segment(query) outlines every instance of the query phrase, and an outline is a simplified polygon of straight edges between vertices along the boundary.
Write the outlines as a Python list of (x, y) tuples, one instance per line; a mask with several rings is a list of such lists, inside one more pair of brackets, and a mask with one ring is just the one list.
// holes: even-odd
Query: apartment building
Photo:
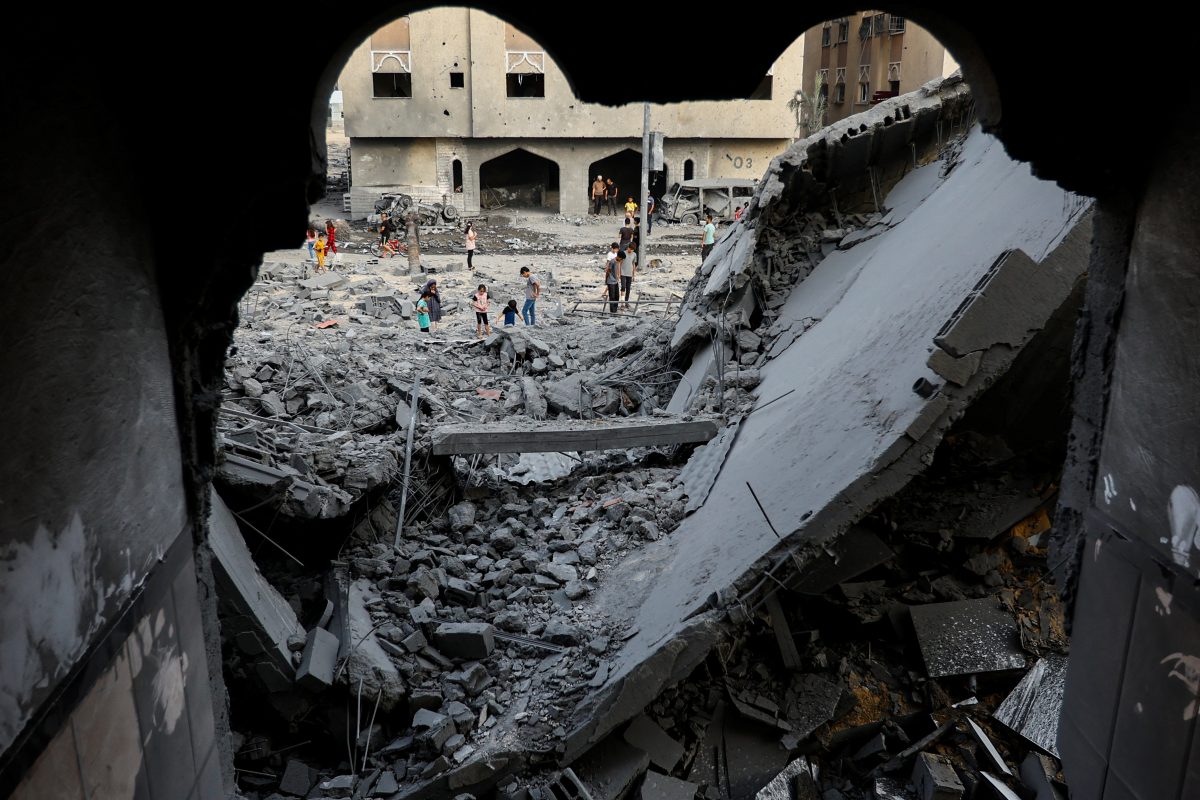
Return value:
[(946, 49), (931, 33), (901, 16), (877, 10), (869, 10), (825, 22), (806, 31), (804, 49), (805, 76), (802, 89), (810, 94), (816, 89), (825, 99), (823, 124), (830, 124), (863, 110), (883, 99), (912, 91), (933, 78), (946, 76), (958, 69), (958, 64)]

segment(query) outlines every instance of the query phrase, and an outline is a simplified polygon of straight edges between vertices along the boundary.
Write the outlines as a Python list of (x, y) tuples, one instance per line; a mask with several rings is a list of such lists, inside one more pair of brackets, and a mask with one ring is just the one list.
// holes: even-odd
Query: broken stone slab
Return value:
[(911, 781), (912, 785), (916, 788), (920, 800), (961, 800), (964, 793), (964, 787), (950, 761), (945, 757), (928, 753), (919, 753), (915, 761)]
[(957, 357), (951, 355), (939, 347), (935, 347), (927, 362), (927, 366), (940, 376), (949, 382), (961, 387), (966, 386), (971, 377), (977, 372), (982, 360), (982, 352), (976, 352)]
[(971, 734), (984, 754), (986, 758), (997, 771), (1012, 778), (1013, 773), (1003, 757), (982, 728), (967, 716), (965, 720)]
[(451, 528), (456, 531), (463, 531), (470, 527), (474, 524), (476, 516), (476, 508), (470, 501), (463, 501), (449, 508), (448, 514)]
[(526, 377), (521, 380), (522, 399), (526, 415), (535, 420), (545, 420), (548, 410), (547, 402), (537, 381), (532, 378)]
[(300, 285), (305, 288), (318, 290), (338, 288), (346, 283), (346, 278), (341, 274), (333, 271), (329, 271), (305, 280), (300, 281)]
[(1064, 656), (1052, 655), (1039, 660), (1005, 699), (994, 714), (995, 719), (1040, 749), (1058, 757), (1057, 738), (1063, 700), (1068, 659)]
[(646, 715), (642, 714), (634, 719), (625, 730), (623, 737), (628, 744), (647, 753), (652, 763), (665, 771), (670, 772), (684, 755), (684, 747), (669, 735), (657, 724)]
[(1040, 753), (1030, 752), (1021, 764), (1019, 770), (1021, 782), (1031, 791), (1035, 794), (1034, 800), (1064, 800), (1064, 795), (1060, 792), (1055, 784), (1055, 777), (1058, 768), (1050, 757)]
[(816, 777), (813, 766), (804, 755), (792, 761), (755, 795), (755, 800), (819, 800)]
[(861, 526), (852, 526), (817, 558), (804, 564), (801, 569), (796, 570), (796, 581), (789, 587), (802, 594), (818, 595), (873, 568), (890, 560), (894, 555), (890, 548), (873, 532)]
[(639, 797), (643, 800), (694, 800), (696, 793), (699, 789), (699, 785), (651, 771), (646, 774), (641, 787)]
[(223, 601), (235, 607), (250, 620), (261, 634), (260, 642), (269, 643), (265, 650), (268, 658), (281, 674), (290, 678), (295, 672), (290, 643), (292, 637), (305, 636), (304, 630), (288, 602), (265, 578), (258, 569), (232, 514), (214, 489), (210, 489), (209, 541), (213, 551), (213, 562), (218, 592)]
[(713, 420), (635, 422), (627, 419), (621, 423), (565, 422), (524, 425), (508, 430), (501, 429), (495, 424), (457, 424), (440, 426), (433, 431), (432, 449), (433, 455), (461, 455), (479, 453), (511, 453), (609, 450), (675, 444), (705, 442), (716, 435), (718, 428)]
[(375, 784), (371, 791), (371, 796), (376, 797), (380, 797), (389, 796), (399, 791), (399, 784), (394, 773), (390, 770), (384, 770)]
[(989, 785), (1002, 800), (1022, 800), (1021, 797), (999, 778), (985, 771), (980, 773), (985, 782)]
[(939, 677), (1019, 669), (1025, 667), (1025, 656), (1020, 646), (1017, 625), (1011, 614), (1000, 607), (995, 598), (978, 599), (914, 606), (909, 609), (929, 677)]
[(301, 662), (296, 674), (296, 682), (298, 686), (312, 690), (321, 690), (332, 685), (334, 677), (340, 641), (334, 634), (322, 628), (314, 628), (308, 632)]
[(312, 788), (314, 783), (313, 771), (306, 763), (293, 759), (289, 759), (286, 765), (284, 773), (279, 784), (279, 791), (285, 794), (301, 797), (306, 797)]
[(813, 674), (805, 674), (794, 678), (791, 689), (795, 699), (787, 704), (784, 711), (795, 735), (801, 739), (806, 738), (822, 725), (830, 721), (834, 716), (843, 693), (842, 687), (831, 682), (821, 675)]
[(594, 800), (620, 800), (640, 776), (648, 770), (651, 759), (647, 753), (628, 744), (621, 737), (611, 736), (591, 751), (572, 768)]
[(484, 659), (491, 655), (495, 647), (493, 626), (486, 623), (443, 623), (434, 631), (434, 645), (442, 652), (452, 658), (471, 660)]

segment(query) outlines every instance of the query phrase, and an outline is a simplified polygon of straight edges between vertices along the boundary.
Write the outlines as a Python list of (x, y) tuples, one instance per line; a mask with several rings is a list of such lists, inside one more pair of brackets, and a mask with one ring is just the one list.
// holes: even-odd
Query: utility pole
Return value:
[(648, 244), (649, 232), (647, 208), (647, 199), (649, 191), (648, 178), (650, 159), (650, 105), (647, 101), (643, 106), (643, 122), (642, 155), (640, 208), (640, 228), (641, 232), (637, 255), (637, 262), (640, 268), (645, 268), (648, 263)]

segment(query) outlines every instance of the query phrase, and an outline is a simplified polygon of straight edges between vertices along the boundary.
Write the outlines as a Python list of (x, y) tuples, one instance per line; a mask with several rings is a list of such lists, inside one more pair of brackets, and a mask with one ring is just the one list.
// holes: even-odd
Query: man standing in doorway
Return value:
[(522, 311), (522, 317), (526, 326), (536, 326), (536, 316), (535, 305), (540, 293), (540, 285), (536, 275), (532, 274), (530, 267), (521, 267), (520, 274), (525, 281), (525, 302)]
[(606, 193), (606, 186), (601, 175), (597, 175), (591, 187), (592, 211), (592, 215), (599, 215)]
[(607, 188), (606, 195), (609, 215), (617, 215), (617, 210), (618, 194), (619, 190), (618, 187), (610, 177), (607, 181)]
[(701, 254), (702, 252), (702, 264), (711, 252), (715, 243), (715, 228), (712, 214), (706, 214), (706, 223), (703, 228)]

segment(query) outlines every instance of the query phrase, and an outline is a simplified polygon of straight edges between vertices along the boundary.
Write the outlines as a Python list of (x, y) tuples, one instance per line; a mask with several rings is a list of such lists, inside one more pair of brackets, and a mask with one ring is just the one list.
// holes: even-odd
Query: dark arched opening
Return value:
[(463, 167), (460, 159), (454, 159), (452, 163), (452, 191), (460, 194), (463, 190)]
[(559, 166), (549, 159), (519, 148), (484, 162), (480, 167), (480, 203), (482, 208), (495, 208), (501, 206), (525, 208), (544, 208), (557, 211), (559, 207)]
[(694, 178), (694, 163), (692, 159), (688, 159), (684, 161), (683, 172), (683, 180), (690, 180)]
[(603, 176), (606, 182), (611, 179), (616, 190), (616, 199), (613, 205), (613, 209), (622, 209), (627, 197), (639, 198), (641, 191), (641, 167), (642, 157), (640, 152), (627, 148), (616, 153), (593, 162), (588, 166), (589, 192), (590, 196), (590, 184), (598, 175)]

